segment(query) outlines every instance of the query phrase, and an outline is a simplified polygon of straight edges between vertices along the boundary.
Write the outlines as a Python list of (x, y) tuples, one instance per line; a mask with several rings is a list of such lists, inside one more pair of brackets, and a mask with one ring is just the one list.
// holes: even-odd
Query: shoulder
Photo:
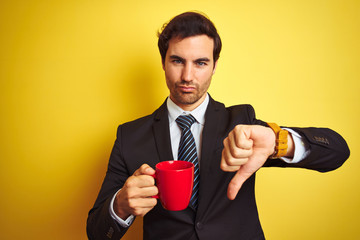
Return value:
[(145, 133), (146, 132), (151, 131), (155, 117), (154, 118), (154, 114), (152, 114), (127, 122), (123, 123), (118, 126), (117, 133), (117, 137), (120, 137), (120, 135), (125, 136), (130, 136), (140, 134), (140, 135)]
[(147, 115), (131, 121), (119, 125), (118, 130), (118, 134), (121, 130), (121, 132), (128, 133), (145, 132), (151, 130), (154, 123), (154, 122), (161, 121), (168, 122), (168, 118), (167, 109), (165, 104), (163, 104), (151, 114)]
[[(224, 104), (215, 100), (210, 97), (210, 103), (208, 108), (208, 112), (221, 115), (223, 119), (223, 121), (228, 122), (232, 122), (238, 124), (258, 124), (258, 120), (256, 118), (255, 111), (251, 104), (241, 104), (229, 106), (226, 107)], [(207, 116), (212, 115), (211, 113)]]
[(238, 123), (251, 124), (255, 124), (256, 120), (256, 117), (254, 108), (249, 104), (238, 104), (240, 105), (235, 105), (227, 107), (226, 106), (226, 110), (228, 114), (230, 119)]
[(240, 104), (239, 105), (235, 105), (226, 107), (226, 110), (229, 112), (233, 114), (240, 114), (238, 113), (244, 114), (255, 115), (255, 111), (251, 104)]
[(130, 121), (120, 124), (119, 127), (124, 128), (137, 128), (145, 125), (150, 122), (153, 122), (154, 120), (154, 114), (150, 114)]
[(222, 103), (218, 101), (214, 100), (210, 95), (210, 100), (209, 107), (211, 106), (216, 111), (220, 110), (221, 111), (226, 111), (229, 113), (234, 113), (232, 114), (240, 113), (244, 114), (245, 113), (254, 114), (255, 112), (253, 107), (249, 104), (241, 104), (225, 107), (224, 103)]

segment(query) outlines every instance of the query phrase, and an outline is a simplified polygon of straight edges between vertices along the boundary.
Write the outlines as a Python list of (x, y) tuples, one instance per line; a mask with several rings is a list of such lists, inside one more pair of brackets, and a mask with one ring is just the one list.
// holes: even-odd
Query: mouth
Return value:
[(196, 88), (193, 86), (180, 85), (179, 84), (178, 89), (182, 91), (182, 92), (189, 93), (193, 92)]

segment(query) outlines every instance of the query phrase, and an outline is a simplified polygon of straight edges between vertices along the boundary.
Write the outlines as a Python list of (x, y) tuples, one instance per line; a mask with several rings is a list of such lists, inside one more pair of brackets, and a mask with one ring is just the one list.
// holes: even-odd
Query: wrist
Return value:
[(114, 205), (115, 199), (117, 195), (117, 193), (116, 193), (111, 201), (109, 208), (110, 212), (110, 216), (122, 227), (127, 228), (131, 225), (134, 219), (134, 216), (132, 215), (128, 216), (130, 217), (124, 218), (124, 217), (122, 218), (117, 215), (114, 210)]
[(123, 219), (127, 219), (131, 214), (127, 213), (123, 210), (119, 204), (120, 200), (119, 199), (121, 190), (117, 192), (113, 202), (112, 205), (112, 209), (113, 207), (114, 212), (119, 218)]
[(294, 141), (291, 133), (289, 131), (287, 138), (287, 144), (288, 146), (286, 154), (284, 157), (293, 158), (294, 156), (295, 149), (294, 145)]

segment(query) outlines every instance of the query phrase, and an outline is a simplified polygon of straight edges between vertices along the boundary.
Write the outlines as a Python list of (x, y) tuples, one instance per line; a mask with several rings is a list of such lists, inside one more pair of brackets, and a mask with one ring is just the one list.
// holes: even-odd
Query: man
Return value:
[[(89, 213), (87, 225), (87, 232), (90, 239), (118, 239), (123, 236), (133, 220), (134, 216), (144, 216), (144, 239), (264, 239), (264, 235), (259, 221), (254, 193), (255, 173), (261, 166), (298, 167), (312, 169), (323, 172), (338, 168), (349, 157), (349, 150), (345, 141), (340, 135), (330, 129), (316, 128), (289, 128), (281, 129), (275, 124), (268, 124), (255, 118), (254, 109), (249, 105), (239, 105), (225, 108), (223, 104), (215, 101), (207, 93), (212, 76), (215, 72), (221, 48), (221, 40), (212, 22), (200, 13), (187, 12), (177, 16), (170, 21), (159, 35), (158, 43), (167, 85), (170, 91), (170, 95), (162, 106), (151, 115), (119, 126), (116, 141), (110, 157), (107, 173), (95, 204)], [(178, 158), (179, 143), (183, 135), (177, 123), (178, 119), (184, 115), (193, 118), (195, 122), (191, 125), (192, 138), (196, 146), (196, 158), (200, 171), (196, 203), (181, 211), (166, 211), (153, 196), (159, 193), (153, 178), (155, 164), (159, 162)]]

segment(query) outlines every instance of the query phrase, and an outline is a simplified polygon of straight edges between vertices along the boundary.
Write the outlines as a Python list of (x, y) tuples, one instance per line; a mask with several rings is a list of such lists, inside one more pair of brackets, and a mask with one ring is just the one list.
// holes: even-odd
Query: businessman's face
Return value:
[(213, 51), (214, 43), (212, 39), (205, 35), (199, 35), (182, 39), (174, 38), (169, 41), (169, 45), (163, 65), (167, 85), (170, 91), (170, 98), (179, 106), (183, 109), (189, 111), (193, 110), (202, 103), (206, 96), (207, 89), (209, 88), (212, 76), (215, 71), (217, 62), (214, 63), (213, 58)]

